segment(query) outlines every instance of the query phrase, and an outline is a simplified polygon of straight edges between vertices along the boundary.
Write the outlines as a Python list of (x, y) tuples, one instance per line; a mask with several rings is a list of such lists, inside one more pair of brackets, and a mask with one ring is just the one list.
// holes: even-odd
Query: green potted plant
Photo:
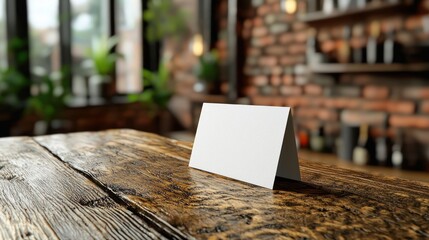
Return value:
[[(65, 106), (67, 98), (69, 97), (71, 91), (69, 81), (66, 80), (64, 72), (59, 73), (54, 73), (50, 75), (41, 76), (35, 79), (35, 83), (33, 86), (33, 95), (29, 98), (28, 103), (28, 111), (33, 112), (37, 115), (42, 119), (40, 122), (36, 123), (35, 132), (37, 134), (41, 134), (49, 132), (52, 130), (52, 123), (54, 119), (58, 116)], [(37, 130), (39, 128), (42, 130)]]
[(170, 75), (167, 67), (165, 63), (161, 62), (159, 66), (158, 71), (154, 72), (145, 69), (144, 68), (142, 72), (142, 76), (144, 88), (143, 92), (139, 93), (129, 94), (128, 98), (130, 102), (139, 102), (143, 104), (149, 111), (149, 115), (155, 123), (159, 124), (158, 129), (159, 133), (164, 134), (168, 132), (171, 121), (171, 116), (168, 110), (168, 104), (170, 100), (173, 95), (173, 89), (170, 83), (169, 79)]
[(0, 137), (9, 136), (10, 134), (10, 129), (15, 122), (19, 119), (24, 109), (26, 104), (26, 100), (25, 96), (29, 94), (25, 91), (27, 91), (29, 87), (29, 80), (20, 73), (12, 68), (4, 70), (0, 71)]
[(169, 81), (169, 72), (164, 62), (161, 63), (157, 72), (153, 72), (145, 69), (143, 69), (142, 74), (144, 89), (142, 93), (136, 93), (128, 95), (128, 99), (132, 102), (140, 102), (147, 107), (153, 112), (167, 109), (168, 103), (173, 94), (172, 88)]
[(218, 60), (218, 56), (217, 51), (213, 50), (202, 55), (199, 59), (199, 64), (196, 65), (194, 72), (197, 77), (197, 81), (194, 86), (194, 91), (202, 93), (210, 93), (216, 91), (215, 87), (217, 82), (219, 78)]
[[(91, 61), (92, 69), (92, 76), (88, 79), (92, 85), (99, 86), (103, 89), (98, 90), (96, 95), (101, 95), (104, 93), (106, 97), (110, 97), (115, 94), (115, 87), (112, 83), (113, 73), (116, 61), (122, 57), (122, 55), (118, 53), (112, 51), (119, 41), (117, 37), (114, 36), (110, 37), (102, 37), (97, 39), (93, 39), (92, 43), (92, 47), (87, 51), (87, 55)], [(95, 96), (96, 98), (102, 96)]]

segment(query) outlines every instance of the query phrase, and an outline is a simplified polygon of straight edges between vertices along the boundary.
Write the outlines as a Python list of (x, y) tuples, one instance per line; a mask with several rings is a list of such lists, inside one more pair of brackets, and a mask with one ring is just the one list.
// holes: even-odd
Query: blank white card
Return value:
[(204, 103), (200, 117), (190, 160), (189, 166), (195, 168), (271, 189), (273, 188), (276, 175), (282, 177), (295, 180), (300, 180), (300, 174), (291, 111), (289, 107), (280, 107), (222, 104)]

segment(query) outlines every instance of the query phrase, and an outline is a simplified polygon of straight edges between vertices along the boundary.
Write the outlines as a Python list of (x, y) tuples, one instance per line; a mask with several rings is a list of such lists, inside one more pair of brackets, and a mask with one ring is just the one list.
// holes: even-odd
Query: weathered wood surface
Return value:
[(38, 142), (71, 166), (89, 177), (133, 206), (142, 215), (155, 215), (186, 234), (200, 238), (233, 238), (238, 239), (271, 238), (317, 238), (340, 239), (402, 239), (406, 238), (421, 239), (429, 238), (429, 187), (418, 183), (394, 178), (385, 178), (301, 160), (302, 183), (278, 178), (275, 190), (265, 189), (187, 167), (192, 146), (154, 135), (130, 130), (112, 130), (106, 132), (43, 136), (36, 138)]
[(159, 233), (150, 227), (138, 216), (113, 200), (102, 190), (86, 178), (57, 159), (33, 140), (29, 138), (8, 138), (0, 140), (0, 239), (128, 239), (132, 238), (145, 239), (158, 239), (162, 237)]

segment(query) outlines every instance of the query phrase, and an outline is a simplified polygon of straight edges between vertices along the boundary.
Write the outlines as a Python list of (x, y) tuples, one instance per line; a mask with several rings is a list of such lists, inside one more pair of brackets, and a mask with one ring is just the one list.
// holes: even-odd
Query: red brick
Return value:
[(389, 120), (390, 125), (394, 127), (406, 127), (425, 128), (429, 128), (429, 118), (428, 116), (408, 115), (392, 115)]
[(283, 84), (286, 85), (292, 85), (294, 83), (294, 79), (292, 75), (284, 75), (283, 78)]
[(301, 107), (295, 111), (295, 116), (299, 117), (300, 118), (317, 118), (319, 113), (320, 109), (313, 108)]
[(247, 96), (254, 96), (258, 94), (259, 92), (258, 88), (254, 86), (246, 86), (243, 90), (244, 94)]
[(273, 101), (272, 104), (274, 106), (285, 106), (285, 99), (282, 97), (276, 97), (271, 101)]
[(360, 108), (360, 109), (365, 110), (382, 111), (386, 111), (387, 109), (387, 101), (361, 101)]
[(275, 2), (276, 3), (272, 5), (272, 12), (281, 12), (282, 10), (280, 4), (280, 2), (276, 0), (274, 0)]
[(271, 35), (267, 36), (263, 37), (262, 36), (261, 41), (264, 47), (265, 46), (270, 45), (274, 43), (275, 41), (275, 37)]
[(319, 109), (317, 117), (322, 120), (327, 121), (338, 121), (338, 114), (335, 110), (325, 109)]
[(257, 76), (253, 77), (251, 81), (252, 81), (252, 84), (258, 86), (262, 86), (267, 85), (269, 81), (267, 76)]
[(277, 86), (281, 85), (282, 81), (282, 78), (280, 76), (273, 75), (270, 79), (271, 85), (276, 86)]
[(273, 55), (283, 55), (288, 52), (287, 51), (288, 48), (286, 46), (282, 45), (272, 45), (274, 46), (270, 46), (266, 47), (265, 52), (266, 54)]
[(310, 107), (308, 106), (313, 106), (312, 102), (313, 103), (314, 102), (312, 98), (306, 97), (301, 97), (300, 104), (300, 106), (305, 106)]
[(307, 98), (310, 100), (309, 104), (310, 106), (321, 107), (325, 106), (325, 104), (326, 98), (322, 97), (317, 97), (319, 98), (310, 97), (312, 98)]
[(336, 108), (356, 108), (360, 107), (361, 103), (361, 100), (357, 99), (349, 98), (338, 98), (334, 99), (334, 104)]
[(341, 115), (341, 121), (348, 124), (354, 124), (359, 125), (363, 124), (378, 125), (384, 124), (387, 118), (387, 114), (384, 112), (374, 112), (360, 111), (348, 110), (344, 110)]
[(323, 88), (321, 86), (313, 84), (309, 84), (305, 86), (304, 85), (305, 92), (306, 94), (311, 95), (321, 95), (323, 92)]
[(263, 5), (257, 8), (257, 12), (259, 16), (263, 16), (270, 12), (271, 10), (271, 6), (266, 4), (264, 5)]
[(259, 64), (262, 66), (274, 66), (278, 63), (278, 59), (275, 57), (270, 56), (268, 57), (261, 57), (259, 60)]
[(294, 40), (299, 43), (305, 43), (307, 40), (307, 32), (305, 31), (300, 32), (294, 33)]
[(257, 105), (272, 105), (273, 101), (272, 97), (258, 96), (252, 96), (251, 99), (252, 104)]
[(328, 108), (335, 108), (336, 106), (336, 99), (329, 98), (325, 98), (323, 102), (323, 106), (324, 106)]
[(292, 56), (284, 56), (280, 58), (280, 64), (285, 65), (292, 65), (296, 63), (294, 62), (296, 62), (294, 57)]
[(250, 56), (259, 56), (261, 53), (261, 49), (259, 48), (248, 48), (247, 51), (247, 55)]
[(248, 65), (252, 66), (257, 64), (258, 62), (258, 58), (256, 57), (252, 57), (250, 56), (246, 58), (246, 65)]
[(296, 55), (298, 56), (294, 56), (294, 60), (295, 64), (304, 64), (306, 62), (305, 55)]
[(288, 52), (293, 55), (304, 54), (305, 54), (306, 50), (307, 49), (305, 44), (293, 44), (288, 47)]
[(423, 113), (429, 113), (429, 102), (427, 99), (425, 102), (424, 100), (421, 104), (420, 111)]
[(338, 119), (338, 115), (336, 111), (328, 109), (312, 108), (302, 107), (297, 109), (295, 115), (300, 118), (316, 118), (325, 121), (337, 121)]
[(281, 66), (277, 65), (272, 67), (271, 67), (270, 71), (271, 75), (275, 75), (277, 76), (282, 74), (283, 72), (283, 68)]
[(255, 27), (259, 27), (264, 25), (264, 21), (262, 17), (255, 17), (257, 18), (253, 18), (253, 24)]
[[(333, 87), (334, 95), (336, 96), (355, 97), (360, 97), (361, 95), (361, 91), (360, 87), (356, 86), (340, 86), (342, 85)], [(331, 84), (326, 84), (329, 85)]]
[(246, 30), (250, 29), (253, 25), (253, 23), (251, 19), (246, 19), (243, 23), (243, 29), (247, 29)]
[(280, 93), (283, 95), (301, 95), (302, 93), (302, 88), (298, 86), (282, 86), (280, 89)]
[(307, 76), (300, 76), (296, 75), (294, 81), (295, 79), (295, 84), (298, 85), (303, 85), (307, 84), (309, 80)]
[(256, 27), (252, 29), (252, 36), (256, 37), (260, 37), (266, 35), (268, 33), (268, 29), (264, 26), (260, 26), (262, 27)]
[(415, 106), (414, 102), (408, 101), (389, 101), (387, 105), (387, 111), (394, 113), (412, 114), (415, 110)]
[(404, 98), (415, 99), (429, 99), (429, 87), (408, 87), (404, 89), (403, 90), (403, 96)]
[(349, 98), (345, 98), (344, 100), (345, 104), (345, 108), (357, 108), (359, 107), (361, 103), (361, 99)]
[(305, 120), (300, 120), (298, 124), (299, 127), (302, 128), (312, 131), (313, 130), (315, 130), (319, 128), (321, 124), (319, 120), (307, 119), (303, 119)]
[(260, 37), (256, 38), (256, 37), (251, 39), (252, 46), (258, 47), (262, 47), (267, 46), (273, 44), (275, 40), (274, 36), (268, 35), (269, 36)]
[(302, 22), (298, 21), (296, 22), (294, 22), (292, 26), (293, 30), (295, 31), (304, 30), (306, 28), (306, 24)]
[(281, 34), (279, 37), (279, 39), (280, 43), (285, 44), (291, 43), (294, 39), (294, 34), (292, 33), (283, 33), (285, 34)]
[(242, 38), (247, 39), (251, 37), (251, 33), (249, 29), (243, 29), (241, 34)]
[(384, 99), (388, 98), (389, 94), (389, 89), (388, 87), (380, 86), (365, 86), (363, 89), (363, 96), (364, 98), (373, 99)]
[(296, 107), (301, 105), (301, 100), (302, 98), (298, 96), (294, 97), (290, 97), (286, 98), (286, 106), (295, 107)]

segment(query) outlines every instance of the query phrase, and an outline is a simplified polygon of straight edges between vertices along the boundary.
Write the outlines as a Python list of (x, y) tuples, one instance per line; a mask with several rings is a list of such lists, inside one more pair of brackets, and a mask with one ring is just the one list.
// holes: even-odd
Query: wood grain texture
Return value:
[(0, 239), (129, 239), (133, 238), (144, 239), (158, 239), (163, 237), (151, 228), (138, 217), (124, 207), (119, 205), (90, 181), (57, 159), (33, 140), (29, 138), (8, 138), (0, 140)]
[(233, 239), (276, 238), (382, 239), (422, 239), (429, 238), (429, 187), (418, 183), (394, 178), (385, 178), (321, 164), (317, 164), (301, 160), (302, 183), (277, 178), (275, 190), (266, 189), (187, 167), (191, 145), (132, 130), (112, 130), (98, 133), (79, 133), (38, 137), (37, 141), (74, 168), (87, 174), (101, 183), (108, 189), (139, 209), (144, 214), (151, 213), (161, 218), (178, 229), (197, 238), (229, 238)]

